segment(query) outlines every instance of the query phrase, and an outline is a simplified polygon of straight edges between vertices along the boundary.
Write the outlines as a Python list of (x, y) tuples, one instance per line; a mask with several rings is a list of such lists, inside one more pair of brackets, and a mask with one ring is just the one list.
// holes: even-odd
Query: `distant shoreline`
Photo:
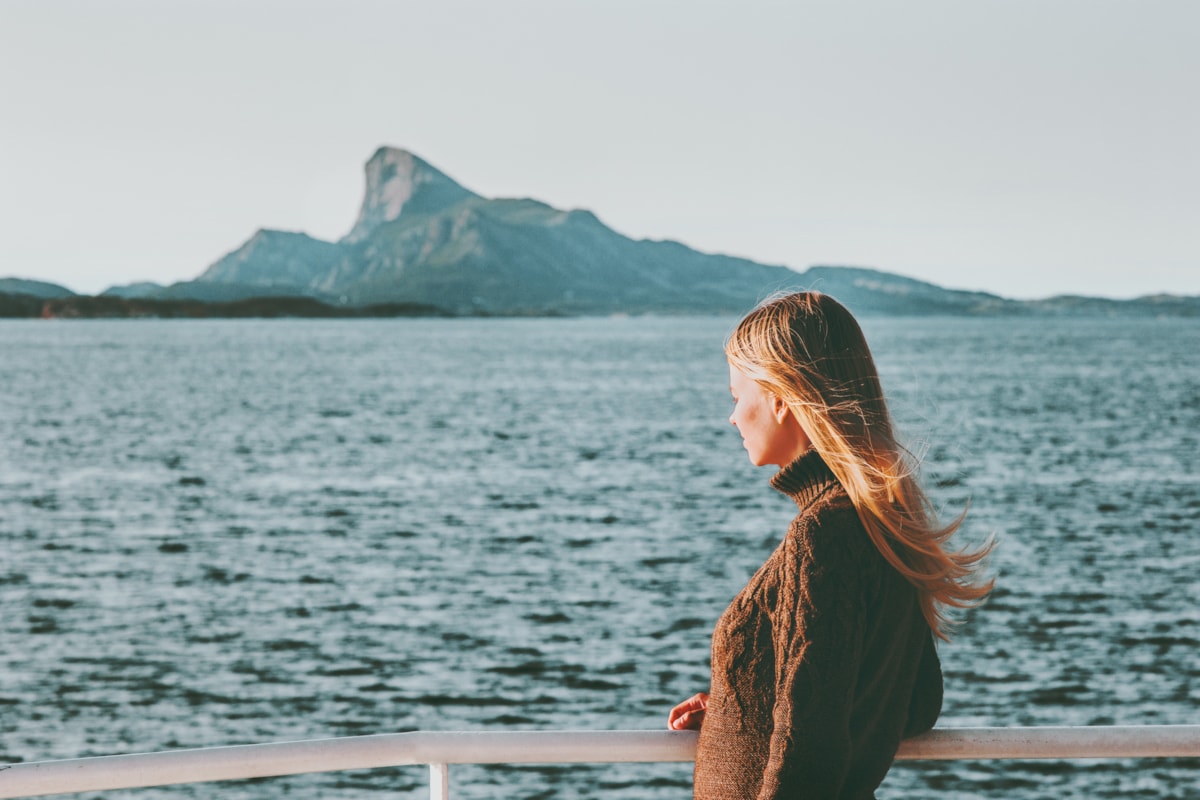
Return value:
[[(305, 296), (254, 297), (230, 301), (206, 301), (190, 299), (125, 298), (107, 295), (93, 296), (82, 295), (48, 298), (26, 294), (0, 292), (0, 319), (262, 319), (285, 318), (316, 319), (425, 318), (555, 318), (649, 314), (675, 316), (692, 314), (739, 313), (745, 309), (642, 308), (606, 313), (576, 313), (553, 309), (513, 309), (505, 312), (481, 311), (456, 312), (430, 304), (397, 302), (352, 306), (335, 305)], [(915, 305), (910, 309), (889, 309), (853, 308), (859, 315), (869, 317), (911, 317), (948, 316), (968, 318), (1063, 318), (1200, 318), (1200, 297), (1160, 295), (1128, 300), (1115, 300), (1077, 296), (1062, 296), (1033, 301), (1013, 301), (1003, 306), (971, 310)]]
[(0, 317), (16, 318), (67, 319), (181, 319), (306, 318), (450, 317), (455, 315), (434, 306), (416, 303), (386, 303), (357, 307), (334, 306), (308, 297), (262, 297), (223, 302), (207, 302), (195, 300), (139, 299), (104, 296), (81, 296), (47, 299), (26, 295), (0, 294)]

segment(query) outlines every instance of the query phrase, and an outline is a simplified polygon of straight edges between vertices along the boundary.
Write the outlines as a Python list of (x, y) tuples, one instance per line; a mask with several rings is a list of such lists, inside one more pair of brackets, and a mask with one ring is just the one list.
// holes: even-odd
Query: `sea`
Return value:
[[(773, 469), (750, 466), (733, 427), (722, 347), (733, 317), (617, 317), (568, 319), (212, 320), (0, 320), (0, 763), (406, 731), (664, 729), (671, 706), (707, 686), (710, 633), (718, 615), (782, 538), (795, 506), (767, 485)], [(986, 604), (961, 614), (953, 640), (940, 646), (947, 694), (939, 726), (1126, 725), (1200, 723), (1200, 319), (868, 318), (864, 322), (903, 439), (922, 462), (922, 480), (945, 520), (967, 510), (960, 546), (997, 542), (987, 573), (997, 582)], [(896, 764), (878, 792), (879, 798), (1200, 798), (1200, 759), (903, 762)], [(690, 764), (453, 767), (454, 798), (690, 798)], [(415, 798), (428, 796), (426, 768), (406, 767), (82, 795), (109, 798)]]

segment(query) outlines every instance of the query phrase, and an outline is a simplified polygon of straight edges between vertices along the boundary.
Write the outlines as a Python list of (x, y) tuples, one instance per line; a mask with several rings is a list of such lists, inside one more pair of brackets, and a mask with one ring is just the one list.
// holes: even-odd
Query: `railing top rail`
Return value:
[[(433, 732), (416, 732), (95, 757), (0, 766), (0, 798), (7, 798), (278, 776), (304, 773), (425, 764), (684, 762), (694, 759), (696, 736), (694, 732), (652, 731), (537, 731)], [(902, 743), (897, 759), (1051, 759), (1145, 757), (1200, 757), (1200, 725), (1149, 726), (966, 728), (936, 729)]]

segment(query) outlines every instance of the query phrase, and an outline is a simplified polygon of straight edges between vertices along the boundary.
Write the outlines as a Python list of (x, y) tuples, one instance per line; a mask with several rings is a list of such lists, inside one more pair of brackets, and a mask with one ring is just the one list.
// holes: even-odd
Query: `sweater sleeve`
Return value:
[(759, 800), (802, 797), (814, 800), (840, 797), (848, 774), (851, 752), (850, 717), (863, 649), (865, 614), (862, 586), (864, 563), (853, 555), (857, 516), (838, 509), (824, 515), (820, 526), (810, 525), (788, 537), (794, 549), (783, 562), (777, 592), (767, 603), (775, 655), (775, 699), (772, 735)]

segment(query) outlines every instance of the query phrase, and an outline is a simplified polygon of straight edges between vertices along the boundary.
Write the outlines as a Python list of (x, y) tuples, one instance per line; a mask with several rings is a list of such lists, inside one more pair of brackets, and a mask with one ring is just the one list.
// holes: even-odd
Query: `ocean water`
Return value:
[[(707, 686), (708, 634), (726, 604), (778, 542), (795, 508), (767, 486), (770, 470), (750, 467), (732, 427), (722, 343), (732, 317), (546, 320), (2, 321), (0, 333), (0, 762), (413, 730), (661, 729), (672, 704)], [(969, 505), (964, 544), (994, 535), (996, 590), (941, 650), (947, 691), (941, 726), (1197, 723), (1200, 704), (1200, 320), (867, 320), (865, 325), (900, 427), (924, 461), (925, 484), (948, 516)], [(1200, 762), (1169, 760), (898, 763), (879, 791), (880, 798), (1155, 798), (1200, 796)], [(690, 764), (522, 767), (455, 767), (450, 774), (457, 798), (690, 798)], [(106, 798), (426, 797), (427, 771), (414, 767), (108, 793)]]

